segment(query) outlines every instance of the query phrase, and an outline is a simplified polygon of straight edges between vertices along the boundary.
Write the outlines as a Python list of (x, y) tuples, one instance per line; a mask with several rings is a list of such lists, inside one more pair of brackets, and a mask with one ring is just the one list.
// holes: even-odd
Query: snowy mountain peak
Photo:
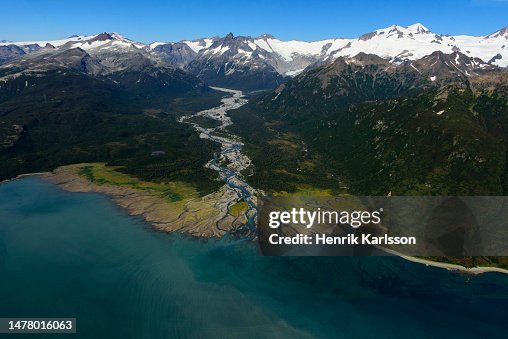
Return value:
[(130, 41), (132, 40), (127, 39), (120, 34), (115, 32), (112, 32), (111, 34), (112, 38), (123, 41)]
[(272, 35), (270, 34), (266, 34), (266, 33), (261, 35), (257, 38), (260, 39), (274, 39), (276, 38)]
[(378, 36), (391, 37), (395, 36), (398, 38), (402, 38), (406, 36), (420, 35), (427, 34), (432, 34), (432, 32), (426, 27), (420, 23), (416, 23), (407, 27), (400, 26), (395, 24), (387, 28), (381, 29), (376, 30), (375, 32), (369, 33), (361, 37), (365, 38), (370, 35), (370, 37)]
[(111, 40), (113, 39), (112, 35), (106, 32), (102, 33), (101, 33), (92, 38), (93, 39), (88, 40), (89, 42), (98, 41), (102, 41)]
[(103, 32), (89, 39), (84, 40), (90, 44), (91, 44), (95, 42), (106, 42), (111, 41), (116, 42), (123, 43), (126, 45), (133, 45), (139, 48), (143, 47), (145, 45), (126, 38), (120, 34), (119, 34), (115, 32)]
[(416, 23), (414, 24), (409, 26), (406, 28), (414, 34), (420, 34), (431, 33), (431, 31), (426, 27), (420, 23)]
[[(78, 48), (93, 56), (110, 57), (111, 55), (124, 56), (130, 53), (144, 53), (169, 64), (201, 74), (204, 68), (211, 69), (210, 76), (223, 73), (226, 78), (261, 70), (266, 73), (262, 76), (276, 77), (275, 81), (279, 81), (281, 76), (294, 76), (310, 66), (331, 63), (338, 58), (352, 58), (362, 53), (375, 55), (395, 65), (400, 65), (408, 61), (418, 60), (437, 51), (447, 55), (453, 54), (452, 60), (446, 60), (446, 67), (464, 67), (469, 64), (478, 67), (486, 68), (490, 65), (504, 67), (508, 66), (508, 27), (486, 36), (478, 36), (435, 34), (419, 22), (406, 27), (395, 25), (373, 31), (356, 38), (334, 38), (316, 41), (280, 40), (269, 34), (264, 34), (258, 37), (236, 36), (230, 33), (223, 37), (204, 38), (177, 42), (156, 42), (149, 44), (139, 43), (126, 38), (116, 32), (105, 32), (90, 36), (73, 36), (63, 40), (11, 42), (0, 42), (0, 63), (28, 54), (39, 51), (48, 53), (52, 45), (57, 51)], [(354, 62), (364, 62), (360, 57)], [(473, 60), (466, 62), (463, 56)], [(453, 52), (461, 52), (459, 57)], [(471, 73), (469, 65), (466, 70)]]
[(505, 27), (497, 31), (486, 36), (485, 38), (505, 38), (507, 41), (508, 39), (508, 27)]

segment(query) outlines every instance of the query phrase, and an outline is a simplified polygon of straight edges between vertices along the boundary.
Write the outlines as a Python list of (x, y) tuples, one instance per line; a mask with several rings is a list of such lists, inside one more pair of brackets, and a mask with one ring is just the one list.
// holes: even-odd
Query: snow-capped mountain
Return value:
[(103, 33), (93, 36), (74, 36), (60, 40), (13, 42), (0, 42), (0, 63), (52, 48), (57, 50), (79, 48), (100, 59), (102, 64), (108, 64), (112, 67), (122, 67), (123, 54), (141, 54), (171, 65), (190, 71), (209, 84), (230, 86), (237, 85), (247, 89), (273, 87), (282, 82), (285, 76), (295, 76), (310, 66), (330, 63), (340, 57), (350, 58), (361, 53), (374, 54), (394, 64), (418, 60), (437, 51), (447, 54), (458, 52), (483, 64), (508, 67), (508, 27), (485, 36), (450, 35), (436, 34), (420, 23), (405, 27), (395, 25), (368, 33), (356, 38), (346, 38), (329, 39), (311, 42), (294, 40), (284, 41), (267, 34), (257, 37), (235, 36), (231, 33), (222, 38), (218, 37), (172, 42), (155, 42), (147, 45), (127, 39), (116, 33)]
[(226, 37), (213, 40), (209, 47), (200, 49), (194, 59), (187, 65), (187, 69), (208, 83), (227, 87), (241, 84), (242, 89), (272, 88), (277, 86), (283, 82), (284, 78), (273, 66), (269, 61), (273, 59), (273, 55), (261, 49), (251, 41), (250, 37), (234, 37), (231, 32)]
[(269, 104), (269, 109), (276, 107), (281, 112), (288, 108), (288, 104), (292, 105), (297, 110), (310, 106), (318, 109), (350, 104), (356, 102), (382, 100), (397, 96), (409, 96), (431, 89), (443, 88), (450, 85), (462, 86), (485, 75), (490, 75), (491, 79), (502, 79), (507, 73), (503, 68), (485, 63), (480, 58), (472, 58), (460, 52), (446, 54), (440, 51), (436, 51), (418, 60), (406, 60), (399, 64), (391, 62), (374, 54), (367, 54), (362, 52), (352, 57), (338, 57), (332, 62), (314, 67), (281, 85), (267, 96), (265, 102)]
[(14, 42), (3, 40), (0, 42), (0, 46), (15, 45), (20, 47), (27, 51), (27, 52), (41, 48), (49, 44), (55, 47), (59, 47), (69, 42), (78, 41), (87, 41), (94, 38), (97, 35), (86, 36), (82, 36), (74, 35), (64, 39), (55, 40), (33, 41), (28, 41)]
[(508, 36), (506, 28), (486, 36), (481, 37), (461, 35), (455, 36), (436, 34), (420, 24), (415, 24), (407, 27), (403, 27), (395, 25), (366, 34), (356, 39), (351, 40), (346, 43), (332, 43), (326, 54), (333, 58), (339, 56), (352, 56), (361, 52), (378, 55), (393, 62), (400, 62), (404, 60), (414, 60), (419, 59), (436, 51), (440, 51), (446, 54), (460, 52), (471, 57), (475, 57), (502, 67), (508, 66)]
[(103, 33), (90, 37), (72, 37), (64, 40), (36, 42), (29, 42), (31, 50), (23, 43), (11, 43), (7, 45), (0, 46), (0, 51), (9, 51), (14, 50), (21, 51), (17, 57), (11, 58), (0, 64), (0, 88), (13, 86), (18, 83), (21, 78), (26, 79), (26, 87), (36, 79), (42, 81), (60, 75), (76, 76), (86, 80), (93, 79), (99, 79), (106, 83), (119, 85), (124, 89), (128, 89), (146, 99), (161, 94), (165, 97), (169, 97), (178, 93), (199, 93), (210, 90), (202, 81), (192, 74), (174, 65), (164, 61), (143, 44), (129, 40), (116, 33)]

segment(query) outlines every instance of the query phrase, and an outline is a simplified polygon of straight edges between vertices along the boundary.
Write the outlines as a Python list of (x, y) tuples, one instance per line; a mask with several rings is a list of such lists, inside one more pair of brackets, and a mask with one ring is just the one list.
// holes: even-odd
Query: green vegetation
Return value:
[(331, 192), (335, 194), (344, 192), (339, 175), (328, 159), (315, 152), (311, 151), (301, 138), (296, 133), (290, 132), (281, 133), (278, 129), (282, 126), (280, 122), (270, 123), (250, 107), (228, 112), (234, 123), (230, 128), (233, 133), (240, 135), (245, 142), (244, 150), (254, 163), (254, 173), (243, 173), (252, 186), (263, 190), (269, 193), (288, 194), (296, 194), (313, 189), (323, 192), (326, 196)]
[(79, 167), (78, 174), (84, 176), (90, 181), (99, 185), (109, 184), (110, 185), (126, 187), (139, 190), (145, 190), (159, 193), (171, 202), (181, 201), (185, 198), (196, 197), (198, 196), (196, 189), (192, 185), (182, 182), (162, 182), (158, 183), (142, 181), (129, 175), (119, 172), (121, 168), (113, 166), (107, 166), (103, 163), (90, 163)]
[(331, 114), (321, 121), (316, 121), (301, 134), (306, 140), (312, 139), (312, 145), (334, 160), (348, 179), (353, 194), (385, 195), (391, 192), (395, 195), (494, 195), (503, 194), (504, 190), (500, 179), (506, 165), (505, 160), (506, 148), (501, 140), (490, 134), (476, 112), (469, 108), (475, 104), (476, 99), (472, 90), (448, 89), (447, 100), (436, 100), (437, 92), (431, 91), (413, 98), (393, 99), (378, 103), (364, 103)]
[(273, 102), (265, 109), (261, 100), (232, 113), (235, 131), (243, 137), (247, 144), (245, 148), (254, 162), (256, 173), (248, 179), (256, 187), (276, 191), (295, 192), (300, 183), (341, 192), (346, 185), (348, 193), (360, 195), (387, 195), (390, 191), (394, 195), (498, 195), (507, 193), (507, 158), (508, 112), (507, 97), (496, 93), (481, 92), (462, 86), (449, 86), (440, 90), (431, 89), (415, 96), (394, 98), (381, 101), (359, 103), (338, 107), (329, 111), (319, 106), (297, 109), (300, 113), (293, 115), (291, 111), (284, 111), (289, 103), (283, 101), (283, 108), (275, 109)]
[(192, 116), (191, 118), (187, 119), (187, 122), (196, 123), (202, 127), (207, 128), (212, 128), (217, 127), (221, 125), (221, 122), (217, 120), (204, 116)]
[[(213, 153), (219, 151), (219, 146), (215, 143), (200, 139), (191, 126), (177, 122), (179, 116), (218, 105), (223, 94), (205, 90), (196, 94), (184, 89), (177, 91), (181, 96), (176, 98), (167, 94), (164, 86), (147, 82), (145, 89), (118, 85), (110, 80), (90, 77), (80, 73), (54, 71), (42, 77), (24, 75), (7, 83), (0, 91), (0, 181), (24, 173), (47, 171), (66, 164), (103, 162), (143, 181), (158, 183), (179, 181), (194, 184), (201, 195), (210, 193), (220, 186), (216, 173), (203, 167)], [(162, 95), (158, 97), (139, 95), (145, 90), (151, 90)], [(26, 88), (25, 83), (31, 84)]]
[(234, 204), (229, 207), (229, 212), (232, 216), (236, 218), (246, 213), (246, 212), (248, 208), (248, 203), (243, 200), (241, 200)]
[[(245, 147), (255, 166), (255, 175), (245, 177), (251, 184), (274, 194), (303, 194), (301, 186), (307, 183), (312, 188), (331, 189), (331, 193), (344, 192), (357, 195), (479, 195), (506, 195), (508, 191), (508, 95), (505, 85), (493, 89), (467, 83), (449, 84), (440, 88), (421, 88), (417, 91), (401, 93), (387, 89), (384, 97), (380, 88), (369, 98), (356, 96), (354, 91), (345, 99), (338, 83), (324, 94), (319, 90), (322, 84), (297, 77), (285, 86), (282, 91), (260, 96), (231, 114), (235, 131), (246, 143)], [(508, 268), (508, 257), (432, 257), (427, 259), (468, 266), (490, 266)]]

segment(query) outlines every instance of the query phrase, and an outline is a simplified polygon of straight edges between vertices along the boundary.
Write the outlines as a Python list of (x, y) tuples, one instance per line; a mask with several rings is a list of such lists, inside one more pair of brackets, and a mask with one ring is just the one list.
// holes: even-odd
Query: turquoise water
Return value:
[(508, 308), (508, 275), (493, 273), (472, 277), (407, 262), (398, 258), (279, 258), (258, 256), (254, 245), (246, 242), (206, 241), (155, 232), (138, 218), (130, 217), (107, 198), (97, 194), (68, 193), (35, 177), (30, 177), (0, 185), (0, 317), (76, 317), (78, 334), (67, 336), (75, 338), (308, 338), (449, 338), (506, 337)]

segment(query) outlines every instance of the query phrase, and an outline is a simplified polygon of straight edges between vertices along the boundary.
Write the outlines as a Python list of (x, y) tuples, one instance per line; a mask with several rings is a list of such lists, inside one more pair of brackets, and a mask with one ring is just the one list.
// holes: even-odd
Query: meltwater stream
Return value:
[[(234, 233), (245, 236), (254, 236), (256, 232), (256, 228), (255, 219), (257, 215), (257, 208), (254, 199), (255, 190), (242, 178), (241, 171), (246, 170), (251, 164), (250, 159), (241, 152), (243, 144), (238, 137), (227, 132), (225, 128), (233, 123), (227, 113), (228, 111), (236, 109), (242, 106), (248, 102), (244, 97), (242, 91), (224, 88), (212, 87), (213, 89), (225, 92), (232, 95), (221, 99), (222, 104), (216, 107), (198, 112), (193, 115), (181, 117), (179, 121), (191, 124), (200, 134), (200, 138), (211, 140), (220, 144), (221, 148), (220, 154), (215, 156), (208, 162), (206, 166), (218, 172), (221, 178), (226, 184), (228, 188), (236, 192), (237, 196), (237, 200), (230, 203), (230, 205), (243, 199), (248, 204), (248, 208), (245, 214), (247, 221), (245, 224), (235, 230)], [(202, 126), (195, 122), (191, 122), (189, 119), (198, 116), (203, 116), (220, 122), (220, 126), (208, 128)], [(221, 162), (228, 162), (223, 166)]]

